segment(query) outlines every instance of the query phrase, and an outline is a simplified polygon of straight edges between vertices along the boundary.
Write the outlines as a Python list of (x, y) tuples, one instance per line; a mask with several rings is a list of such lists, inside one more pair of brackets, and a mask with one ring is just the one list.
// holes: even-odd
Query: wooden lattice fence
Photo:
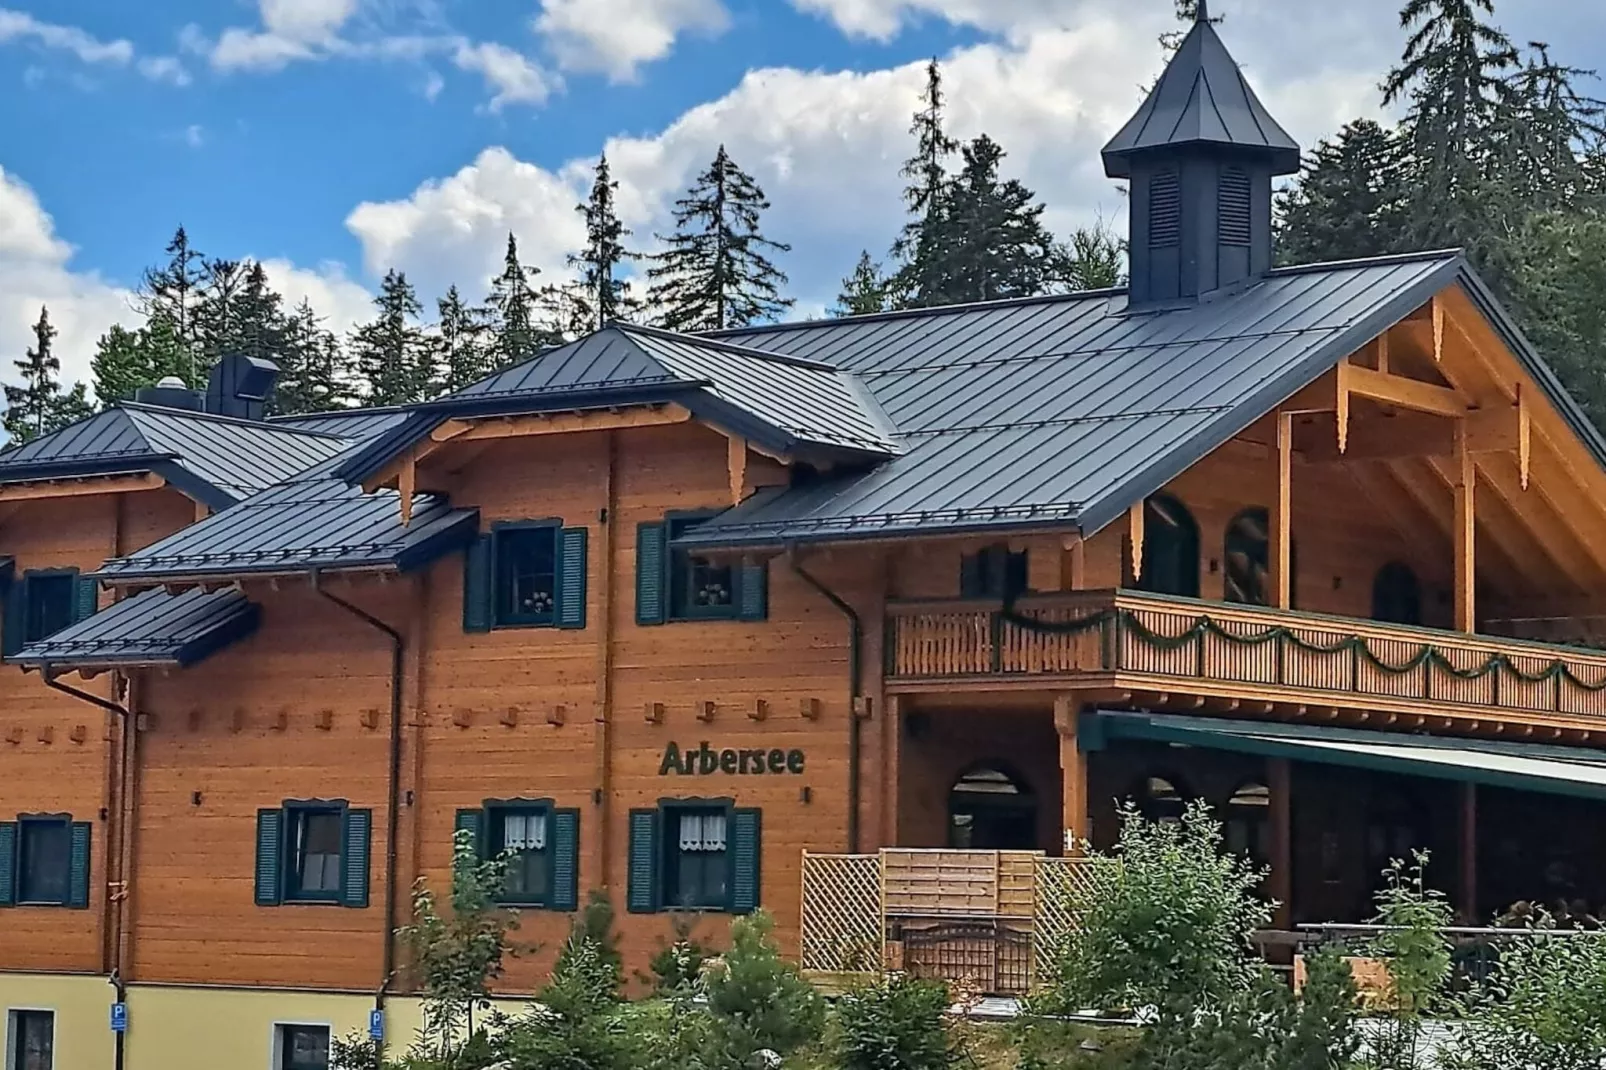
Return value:
[(875, 855), (807, 854), (803, 855), (803, 881), (801, 905), (801, 969), (811, 973), (837, 975), (874, 972), (880, 968), (883, 937), (883, 917), (880, 857)]

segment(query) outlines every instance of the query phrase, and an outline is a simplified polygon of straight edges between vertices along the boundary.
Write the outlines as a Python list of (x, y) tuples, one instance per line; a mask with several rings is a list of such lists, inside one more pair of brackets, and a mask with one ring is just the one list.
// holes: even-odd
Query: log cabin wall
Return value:
[[(22, 907), (7, 911), (0, 928), (0, 970), (88, 973), (104, 970), (108, 957), (106, 915), (107, 849), (116, 835), (115, 760), (119, 727), (113, 715), (47, 687), (37, 674), (0, 666), (0, 708), (5, 714), (0, 730), (0, 820), (13, 821), (20, 813), (70, 814), (74, 820), (92, 822), (88, 908)], [(14, 559), (17, 578), (28, 570), (73, 568), (89, 573), (112, 556), (148, 545), (193, 521), (194, 504), (174, 491), (163, 489), (124, 495), (95, 494), (11, 503), (0, 521), (0, 547)], [(96, 695), (110, 696), (111, 675), (89, 682), (73, 681)], [(111, 598), (102, 591), (102, 605)]]

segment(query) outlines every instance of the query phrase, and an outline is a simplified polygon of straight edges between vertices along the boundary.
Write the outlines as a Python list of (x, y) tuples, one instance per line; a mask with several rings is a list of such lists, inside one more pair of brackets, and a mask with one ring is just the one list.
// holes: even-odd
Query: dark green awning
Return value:
[(1212, 749), (1545, 793), (1606, 799), (1606, 753), (1588, 749), (1362, 731), (1298, 724), (1267, 723), (1143, 713), (1096, 712), (1084, 715), (1081, 728), (1082, 749), (1096, 751), (1114, 739), (1140, 740)]

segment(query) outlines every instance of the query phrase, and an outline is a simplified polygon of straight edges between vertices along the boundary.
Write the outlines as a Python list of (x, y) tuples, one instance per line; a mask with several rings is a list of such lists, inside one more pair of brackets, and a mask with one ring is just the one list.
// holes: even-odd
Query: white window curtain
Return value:
[(504, 819), (504, 849), (516, 851), (540, 851), (546, 847), (546, 819), (544, 814), (507, 814)]
[(687, 813), (679, 815), (679, 849), (685, 852), (714, 852), (726, 850), (726, 816), (722, 813), (699, 814)]

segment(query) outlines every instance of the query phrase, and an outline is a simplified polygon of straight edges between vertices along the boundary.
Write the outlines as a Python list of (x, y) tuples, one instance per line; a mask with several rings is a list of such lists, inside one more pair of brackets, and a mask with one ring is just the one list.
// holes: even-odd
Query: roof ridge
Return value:
[(899, 309), (811, 320), (801, 320), (736, 328), (728, 328), (685, 336), (694, 339), (718, 339), (725, 335), (742, 335), (777, 332), (844, 323), (878, 322), (891, 320), (1041, 304), (1066, 303), (1125, 295), (1129, 290), (1124, 286), (1076, 291), (1060, 294), (1043, 294), (916, 308)]
[(193, 410), (129, 401), (120, 401), (106, 411), (126, 411), (139, 412), (190, 419), (197, 419), (202, 421), (269, 430), (279, 434), (296, 435), (344, 441), (352, 441), (351, 437), (327, 432), (298, 429), (276, 426), (268, 421), (222, 415), (201, 410)]
[(1439, 260), (1448, 260), (1464, 256), (1464, 249), (1457, 247), (1447, 247), (1441, 249), (1416, 251), (1311, 263), (1276, 267), (1267, 272), (1267, 277), (1281, 277), (1354, 267), (1371, 266), (1380, 266)]
[(269, 424), (308, 420), (332, 419), (346, 416), (403, 413), (413, 411), (409, 405), (384, 405), (382, 406), (352, 406), (306, 413), (284, 413), (271, 415), (261, 421)]
[(771, 362), (795, 366), (807, 369), (846, 374), (843, 369), (830, 363), (762, 349), (708, 335), (689, 334), (643, 325), (616, 323), (609, 325), (626, 334), (638, 333), (673, 341), (725, 351)]

